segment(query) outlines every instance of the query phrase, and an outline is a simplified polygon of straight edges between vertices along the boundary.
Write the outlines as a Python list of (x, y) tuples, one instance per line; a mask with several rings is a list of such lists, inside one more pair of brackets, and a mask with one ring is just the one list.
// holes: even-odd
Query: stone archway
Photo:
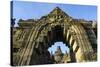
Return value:
[[(96, 39), (96, 37), (92, 28), (92, 23), (87, 22), (76, 19), (74, 19), (69, 16), (65, 13), (59, 8), (57, 6), (51, 13), (46, 16), (42, 17), (41, 19), (37, 21), (29, 20), (24, 21), (22, 20), (19, 21), (19, 28), (15, 29), (16, 35), (13, 36), (13, 48), (17, 48), (18, 49), (17, 53), (14, 54), (15, 56), (13, 60), (13, 64), (16, 65), (28, 65), (47, 64), (51, 64), (52, 62), (52, 60), (50, 58), (50, 54), (47, 50), (54, 42), (59, 41), (63, 41), (64, 43), (68, 43), (67, 47), (68, 46), (70, 50), (70, 56), (71, 62), (82, 62), (93, 61), (92, 54), (93, 56), (93, 53), (97, 47), (93, 47), (92, 45), (93, 45), (97, 46)], [(14, 60), (17, 59), (16, 61)]]
[[(69, 47), (70, 51), (71, 62), (80, 62), (89, 61), (93, 59), (88, 57), (91, 57), (90, 53), (91, 55), (93, 52), (93, 50), (89, 42), (85, 31), (81, 25), (80, 24), (76, 24), (72, 25), (71, 23), (71, 26), (66, 30), (67, 32), (64, 36), (64, 28), (63, 24), (62, 27), (60, 23), (60, 25), (52, 24), (54, 25), (50, 24), (52, 25), (50, 30), (48, 31), (47, 29), (47, 34), (45, 34), (45, 30), (44, 32), (43, 30), (37, 39), (37, 44), (36, 45), (39, 52), (42, 52), (42, 49), (46, 54), (43, 55), (45, 55), (44, 57), (46, 56), (47, 58), (47, 55), (46, 55), (48, 53), (47, 48), (48, 50), (48, 47), (52, 46), (50, 45), (57, 41), (62, 41), (66, 43), (69, 43), (69, 45), (66, 45)], [(46, 62), (49, 60), (47, 60), (49, 57), (49, 55), (47, 59), (45, 58)], [(84, 36), (84, 37), (81, 36), (85, 35)], [(38, 62), (40, 60), (39, 58)], [(42, 54), (44, 53), (40, 53)], [(43, 58), (43, 56), (41, 57)], [(42, 58), (41, 60), (43, 60)], [(45, 62), (44, 63), (45, 65)]]

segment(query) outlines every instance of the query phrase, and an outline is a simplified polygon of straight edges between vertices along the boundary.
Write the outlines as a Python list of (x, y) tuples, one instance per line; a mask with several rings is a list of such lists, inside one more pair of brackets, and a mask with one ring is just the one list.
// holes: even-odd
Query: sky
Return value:
[(64, 53), (65, 55), (66, 52), (69, 53), (69, 49), (68, 46), (65, 46), (67, 45), (62, 42), (55, 42), (49, 49), (48, 47), (48, 51), (53, 54), (54, 54), (57, 49), (57, 46), (60, 46), (62, 53)]
[[(95, 6), (79, 5), (65, 4), (50, 3), (46, 3), (36, 2), (32, 2), (18, 1), (13, 1), (13, 8), (12, 12), (13, 16), (11, 17), (16, 18), (16, 22), (15, 26), (19, 26), (17, 24), (19, 19), (25, 19), (23, 20), (32, 19), (37, 19), (41, 18), (41, 17), (46, 15), (50, 13), (48, 12), (50, 12), (56, 7), (58, 7), (70, 16), (76, 19), (80, 19), (91, 20), (95, 20), (93, 21), (97, 20), (97, 7)], [(57, 47), (57, 46), (61, 46), (61, 49), (64, 54), (67, 49), (68, 52), (68, 48), (64, 46), (66, 45), (61, 42), (56, 42), (52, 47), (48, 49), (51, 53), (52, 50), (54, 54), (54, 52)]]
[(70, 16), (74, 18), (82, 19), (91, 20), (97, 20), (97, 7), (95, 6), (79, 5), (65, 4), (60, 4), (52, 3), (48, 3), (34, 2), (19, 1), (14, 1), (13, 4), (13, 12), (12, 10), (13, 14), (13, 18), (16, 18), (16, 26), (19, 19), (38, 19), (42, 16), (46, 15), (50, 12), (56, 7), (59, 7), (60, 8)]

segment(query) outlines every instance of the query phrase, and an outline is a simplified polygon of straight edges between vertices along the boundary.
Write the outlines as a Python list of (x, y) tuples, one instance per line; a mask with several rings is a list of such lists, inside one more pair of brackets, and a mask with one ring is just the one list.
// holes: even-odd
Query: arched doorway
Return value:
[[(49, 30), (47, 36), (44, 37), (40, 43), (40, 41), (36, 43), (36, 48), (35, 46), (34, 50), (32, 54), (34, 56), (31, 56), (31, 59), (30, 64), (34, 65), (32, 64), (51, 64), (55, 62), (53, 57), (53, 59), (52, 60), (50, 52), (48, 51), (48, 47), (49, 48), (56, 42), (61, 42), (66, 44), (65, 47), (66, 45), (69, 49), (69, 51), (70, 61), (68, 62), (76, 62), (75, 53), (74, 54), (72, 46), (70, 46), (69, 42), (65, 39), (64, 34), (64, 27), (60, 26), (61, 25), (57, 25), (53, 27), (51, 27), (51, 28), (50, 32)], [(68, 40), (70, 40), (71, 36), (70, 34), (68, 37)], [(74, 40), (73, 40), (72, 44), (73, 44)], [(34, 57), (39, 56), (36, 58)]]

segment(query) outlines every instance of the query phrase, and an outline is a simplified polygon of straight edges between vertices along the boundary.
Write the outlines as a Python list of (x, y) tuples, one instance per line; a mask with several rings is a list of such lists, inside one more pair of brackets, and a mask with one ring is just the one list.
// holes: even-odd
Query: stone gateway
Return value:
[[(11, 64), (15, 66), (26, 65), (34, 65), (47, 64), (60, 63), (64, 63), (81, 62), (96, 61), (97, 59), (97, 23), (92, 21), (88, 21), (81, 19), (75, 19), (71, 17), (68, 15), (58, 7), (57, 7), (47, 15), (46, 16), (42, 16), (41, 18), (37, 20), (31, 19), (26, 20), (20, 19), (18, 23), (19, 26), (17, 27), (12, 26), (12, 41), (11, 48), (12, 52), (11, 54), (12, 60)], [(60, 57), (56, 55), (60, 54), (58, 55), (62, 56), (62, 54), (59, 50), (55, 55), (51, 55), (48, 51), (48, 48), (51, 47), (54, 42), (58, 42), (56, 41), (61, 41), (67, 45), (69, 49), (69, 54), (63, 55), (63, 57)], [(57, 57), (59, 58), (58, 60)], [(55, 60), (56, 59), (56, 62)]]

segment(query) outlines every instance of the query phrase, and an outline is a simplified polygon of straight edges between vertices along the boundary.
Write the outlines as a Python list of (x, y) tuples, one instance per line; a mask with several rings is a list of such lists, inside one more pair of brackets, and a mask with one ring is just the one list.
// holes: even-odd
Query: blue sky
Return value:
[(31, 18), (35, 19), (39, 19), (42, 15), (43, 16), (47, 14), (51, 11), (56, 7), (58, 6), (59, 7), (64, 11), (70, 16), (74, 18), (77, 18), (89, 20), (97, 20), (97, 7), (95, 6), (79, 5), (75, 5), (67, 4), (61, 4), (51, 3), (47, 3), (33, 2), (19, 1), (14, 1), (13, 4), (13, 17), (16, 18), (16, 22), (20, 19), (33, 19)]
[(62, 51), (62, 53), (67, 53), (65, 52), (69, 53), (69, 49), (68, 46), (65, 46), (67, 45), (62, 42), (55, 42), (49, 49), (48, 47), (48, 51), (53, 54), (54, 54), (57, 49), (57, 46), (61, 46), (60, 47)]
[[(77, 19), (77, 18), (80, 19), (93, 20), (97, 20), (97, 7), (95, 6), (79, 5), (65, 4), (61, 4), (51, 3), (47, 3), (33, 2), (18, 1), (14, 1), (13, 4), (13, 18), (16, 18), (16, 22), (15, 26), (17, 26), (17, 23), (19, 19), (25, 19), (23, 20), (30, 19), (38, 19), (42, 16), (49, 14), (49, 12), (51, 12), (55, 7), (59, 7), (60, 8), (66, 13), (70, 16)], [(49, 48), (50, 53), (52, 50), (54, 54), (55, 49), (58, 45), (61, 46), (63, 53), (67, 50), (68, 51), (67, 47), (66, 47), (62, 44), (64, 43), (59, 42), (55, 43), (55, 47), (52, 46), (52, 48)]]

